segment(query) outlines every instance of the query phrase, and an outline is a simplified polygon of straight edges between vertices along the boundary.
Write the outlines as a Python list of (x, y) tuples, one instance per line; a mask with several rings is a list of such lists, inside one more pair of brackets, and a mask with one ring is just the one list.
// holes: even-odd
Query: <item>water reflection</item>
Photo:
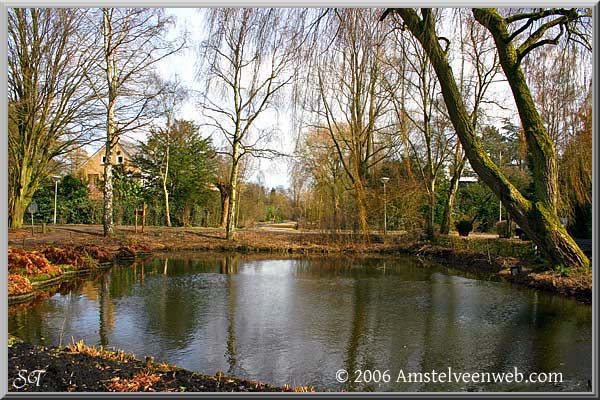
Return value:
[[(336, 390), (448, 391), (459, 390), (570, 390), (585, 391), (591, 375), (591, 308), (566, 298), (500, 283), (465, 278), (446, 268), (428, 265), (414, 258), (385, 259), (313, 258), (276, 260), (254, 259), (237, 255), (205, 255), (195, 254), (138, 260), (131, 266), (114, 268), (89, 280), (80, 280), (50, 298), (31, 307), (10, 307), (9, 312), (9, 332), (31, 342), (53, 345), (74, 337), (88, 343), (112, 346), (143, 356), (152, 355), (158, 360), (207, 373), (219, 371), (276, 384), (309, 385)], [(523, 372), (562, 372), (565, 380), (562, 385), (429, 383), (394, 382), (400, 368), (406, 373), (448, 369), (467, 372), (504, 372), (517, 367)], [(334, 372), (344, 367), (352, 374), (358, 369), (389, 370), (393, 379), (389, 384), (337, 383)]]

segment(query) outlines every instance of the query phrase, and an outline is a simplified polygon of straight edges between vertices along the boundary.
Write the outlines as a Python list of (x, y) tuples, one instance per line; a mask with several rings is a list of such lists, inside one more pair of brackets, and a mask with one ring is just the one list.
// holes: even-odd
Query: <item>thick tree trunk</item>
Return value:
[(356, 163), (354, 184), (355, 192), (355, 196), (357, 204), (359, 221), (358, 221), (364, 241), (369, 241), (369, 231), (367, 211), (367, 206), (366, 191), (364, 185), (366, 171), (363, 167), (363, 165), (360, 161)]
[(12, 209), (10, 211), (10, 224), (11, 228), (16, 229), (23, 227), (23, 221), (25, 212), (27, 205), (31, 202), (31, 197), (27, 198), (21, 189), (20, 193), (13, 201)]
[(440, 229), (440, 234), (449, 234), (451, 228), (453, 224), (453, 213), (456, 195), (459, 185), (459, 181), (465, 166), (466, 157), (463, 156), (459, 159), (454, 160), (459, 163), (455, 167), (449, 186), (447, 199), (445, 203), (442, 218)]
[(519, 225), (538, 246), (543, 255), (554, 265), (589, 268), (589, 260), (569, 235), (558, 219), (555, 205), (557, 192), (556, 155), (551, 141), (545, 130), (530, 94), (521, 70), (516, 63), (516, 51), (507, 39), (505, 22), (497, 12), (486, 10), (474, 10), (474, 15), (478, 21), (488, 28), (494, 37), (503, 69), (511, 87), (527, 139), (535, 185), (535, 199), (527, 200), (511, 183), (492, 161), (484, 149), (475, 131), (445, 53), (438, 41), (431, 10), (423, 9), (424, 16), (423, 21), (413, 9), (396, 9), (402, 18), (406, 26), (419, 41), (427, 53), (436, 72), (451, 120), (471, 165), (481, 178), (500, 199), (508, 211)]
[[(29, 165), (23, 165), (20, 168), (19, 180), (16, 188), (13, 189), (14, 192), (9, 201), (9, 210), (10, 220), (9, 220), (11, 228), (21, 228), (23, 225), (23, 221), (26, 209), (29, 204), (30, 203), (34, 193), (31, 189), (32, 185), (32, 171)], [(23, 160), (24, 164), (28, 164), (27, 160)], [(37, 184), (32, 186), (37, 187)]]
[(219, 228), (226, 228), (228, 211), (229, 211), (229, 204), (230, 200), (229, 185), (221, 183), (220, 182), (217, 186), (220, 192), (220, 202), (221, 208)]
[(367, 212), (367, 204), (365, 190), (361, 183), (359, 188), (357, 188), (357, 203), (359, 214), (359, 222), (364, 240), (368, 241), (369, 237), (369, 230)]

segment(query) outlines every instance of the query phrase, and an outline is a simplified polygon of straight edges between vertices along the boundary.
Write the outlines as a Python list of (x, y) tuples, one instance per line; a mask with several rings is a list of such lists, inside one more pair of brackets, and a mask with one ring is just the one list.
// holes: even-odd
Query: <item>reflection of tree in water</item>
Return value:
[(100, 345), (105, 346), (109, 344), (108, 335), (114, 331), (114, 306), (110, 294), (110, 274), (105, 274), (101, 277), (99, 289), (99, 327)]
[(210, 275), (198, 274), (194, 272), (208, 270), (210, 266), (206, 266), (204, 261), (175, 258), (166, 258), (161, 260), (157, 259), (153, 262), (150, 273), (158, 268), (163, 271), (155, 276), (148, 275), (143, 283), (140, 278), (139, 285), (144, 287), (143, 293), (147, 291), (152, 292), (152, 295), (143, 294), (143, 298), (145, 312), (137, 317), (145, 319), (146, 328), (145, 332), (156, 335), (161, 351), (167, 352), (172, 349), (186, 347), (191, 341), (198, 326), (202, 326), (207, 317), (202, 311), (207, 309), (211, 300), (207, 295), (206, 287), (212, 283), (204, 280), (210, 279)]
[[(350, 379), (346, 382), (347, 390), (356, 390), (357, 386), (353, 379), (355, 376), (354, 372), (358, 369), (364, 369), (368, 364), (368, 360), (364, 359), (361, 366), (359, 366), (360, 348), (366, 333), (367, 315), (367, 311), (369, 296), (369, 281), (365, 279), (357, 279), (354, 283), (354, 295), (353, 308), (352, 327), (348, 344), (346, 347), (347, 355), (345, 362), (346, 368), (349, 374)], [(368, 388), (360, 388), (363, 390), (368, 390)]]
[(228, 318), (229, 322), (228, 329), (227, 350), (225, 356), (229, 365), (228, 374), (234, 374), (237, 362), (235, 344), (236, 344), (235, 337), (235, 283), (232, 276), (237, 273), (239, 264), (239, 258), (236, 254), (235, 256), (227, 255), (221, 261), (221, 273), (227, 274), (228, 296)]
[[(564, 343), (572, 342), (582, 328), (590, 331), (591, 317), (583, 307), (577, 307), (575, 303), (556, 296), (548, 295), (534, 291), (531, 300), (521, 304), (510, 320), (505, 322), (494, 352), (494, 370), (503, 371), (518, 366), (522, 372), (543, 372), (567, 370), (572, 371), (579, 365), (586, 365), (585, 361), (578, 356), (582, 354), (589, 355), (588, 365), (591, 365), (591, 353), (586, 353), (582, 348), (582, 353), (576, 355), (572, 346), (568, 350), (564, 350)], [(570, 360), (577, 365), (567, 365)], [(580, 326), (587, 319), (588, 323)]]
[[(403, 371), (412, 372), (442, 370), (448, 367), (461, 368), (451, 363), (456, 359), (452, 354), (453, 348), (458, 345), (458, 334), (455, 328), (457, 313), (457, 294), (451, 277), (440, 275), (436, 278), (432, 276), (428, 289), (429, 306), (425, 314), (423, 330), (423, 338), (421, 364), (416, 371)], [(406, 389), (410, 390), (423, 390), (423, 383)], [(430, 388), (435, 390), (435, 385)]]

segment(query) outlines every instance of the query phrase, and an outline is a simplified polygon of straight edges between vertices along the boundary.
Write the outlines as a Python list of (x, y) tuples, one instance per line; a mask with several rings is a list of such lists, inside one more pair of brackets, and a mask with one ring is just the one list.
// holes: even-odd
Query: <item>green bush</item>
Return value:
[(468, 236), (468, 235), (473, 229), (473, 225), (471, 221), (462, 219), (456, 223), (456, 228), (460, 236)]
[(501, 238), (512, 238), (515, 234), (514, 224), (511, 223), (509, 228), (509, 225), (507, 221), (496, 222), (496, 232), (499, 236)]

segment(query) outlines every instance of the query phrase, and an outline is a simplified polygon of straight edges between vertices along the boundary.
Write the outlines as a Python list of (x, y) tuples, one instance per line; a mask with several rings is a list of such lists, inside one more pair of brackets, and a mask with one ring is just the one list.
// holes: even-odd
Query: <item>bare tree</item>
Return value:
[(12, 8), (8, 10), (8, 108), (9, 127), (8, 131), (9, 155), (9, 207), (10, 227), (17, 228), (21, 226), (25, 210), (42, 179), (53, 173), (59, 158), (91, 141), (96, 119), (93, 96), (84, 78), (84, 74), (91, 68), (92, 58), (88, 47), (91, 43), (90, 32), (85, 25), (86, 10), (45, 8), (41, 9)]
[(428, 204), (425, 231), (429, 239), (434, 236), (437, 183), (440, 174), (443, 170), (450, 153), (452, 131), (449, 132), (448, 120), (438, 97), (439, 92), (437, 78), (433, 69), (425, 53), (413, 37), (403, 35), (403, 52), (402, 57), (406, 65), (402, 67), (400, 78), (405, 88), (402, 97), (394, 96), (396, 116), (399, 122), (405, 118), (409, 121), (409, 126), (403, 128), (406, 132), (402, 138), (405, 145), (409, 147), (409, 152), (414, 155), (413, 159), (424, 184), (428, 200)]
[(262, 116), (275, 107), (277, 96), (282, 93), (284, 87), (292, 81), (294, 54), (290, 49), (294, 47), (296, 35), (288, 26), (288, 21), (285, 17), (286, 11), (282, 9), (263, 9), (255, 8), (241, 9), (215, 8), (205, 12), (211, 29), (209, 36), (200, 46), (200, 55), (204, 62), (202, 72), (208, 76), (206, 92), (202, 99), (202, 106), (206, 120), (206, 126), (221, 134), (227, 143), (227, 148), (224, 152), (231, 160), (228, 185), (228, 207), (226, 227), (226, 239), (235, 240), (236, 219), (239, 184), (240, 162), (247, 156), (268, 158), (276, 156), (277, 152), (265, 147), (270, 140), (274, 130), (270, 127), (260, 127)]
[(164, 16), (163, 10), (147, 8), (103, 8), (97, 18), (102, 18), (99, 33), (99, 42), (103, 43), (98, 62), (99, 69), (104, 72), (104, 79), (92, 75), (88, 75), (95, 88), (96, 94), (105, 107), (106, 125), (103, 202), (103, 227), (105, 236), (112, 234), (114, 230), (113, 213), (112, 153), (121, 136), (149, 125), (154, 117), (161, 113), (157, 103), (157, 95), (165, 89), (155, 85), (156, 81), (151, 79), (153, 70), (157, 62), (182, 49), (186, 39), (182, 37), (172, 40), (164, 39), (167, 29), (174, 24), (174, 19)]
[(165, 119), (165, 124), (164, 128), (158, 128), (159, 135), (156, 136), (160, 141), (159, 145), (162, 149), (162, 157), (159, 170), (164, 198), (165, 208), (165, 222), (168, 227), (172, 226), (170, 217), (168, 181), (169, 171), (169, 165), (171, 145), (172, 125), (177, 112), (188, 95), (187, 91), (178, 79), (170, 81), (163, 81), (158, 77), (156, 77), (157, 81), (156, 87), (163, 88), (157, 97), (159, 111)]
[(512, 92), (522, 124), (527, 145), (529, 160), (528, 166), (533, 176), (533, 194), (529, 199), (516, 188), (498, 168), (485, 151), (477, 135), (457, 84), (446, 53), (437, 34), (431, 9), (421, 9), (421, 16), (413, 9), (392, 9), (401, 17), (403, 24), (419, 41), (427, 53), (436, 72), (450, 117), (472, 167), (502, 202), (518, 224), (531, 238), (551, 263), (555, 265), (589, 268), (589, 260), (577, 245), (560, 222), (557, 215), (558, 189), (558, 174), (556, 150), (536, 107), (521, 67), (522, 59), (540, 46), (556, 44), (565, 33), (583, 46), (589, 46), (588, 38), (591, 16), (590, 10), (566, 9), (539, 9), (502, 15), (496, 9), (473, 9), (473, 15), (478, 22), (485, 27), (493, 37), (502, 68)]
[[(312, 203), (311, 207), (316, 209), (316, 218), (323, 228), (329, 228), (335, 233), (340, 227), (340, 212), (342, 195), (348, 182), (339, 157), (336, 151), (334, 143), (327, 129), (312, 129), (304, 135), (296, 150), (296, 157), (301, 168), (310, 178), (310, 184), (313, 191), (319, 194), (319, 201)], [(327, 210), (323, 209), (322, 204), (327, 204)], [(327, 223), (323, 224), (326, 219)]]
[(327, 35), (319, 42), (323, 49), (312, 54), (317, 58), (312, 62), (313, 76), (316, 87), (308, 110), (315, 120), (311, 125), (316, 129), (328, 132), (334, 144), (334, 150), (353, 188), (358, 209), (359, 223), (364, 236), (368, 238), (368, 232), (366, 188), (371, 169), (389, 155), (397, 145), (391, 115), (391, 102), (390, 97), (383, 84), (387, 66), (383, 61), (386, 31), (382, 26), (372, 23), (375, 17), (375, 11), (368, 9), (345, 9), (336, 11), (337, 19), (333, 29), (326, 31)]

